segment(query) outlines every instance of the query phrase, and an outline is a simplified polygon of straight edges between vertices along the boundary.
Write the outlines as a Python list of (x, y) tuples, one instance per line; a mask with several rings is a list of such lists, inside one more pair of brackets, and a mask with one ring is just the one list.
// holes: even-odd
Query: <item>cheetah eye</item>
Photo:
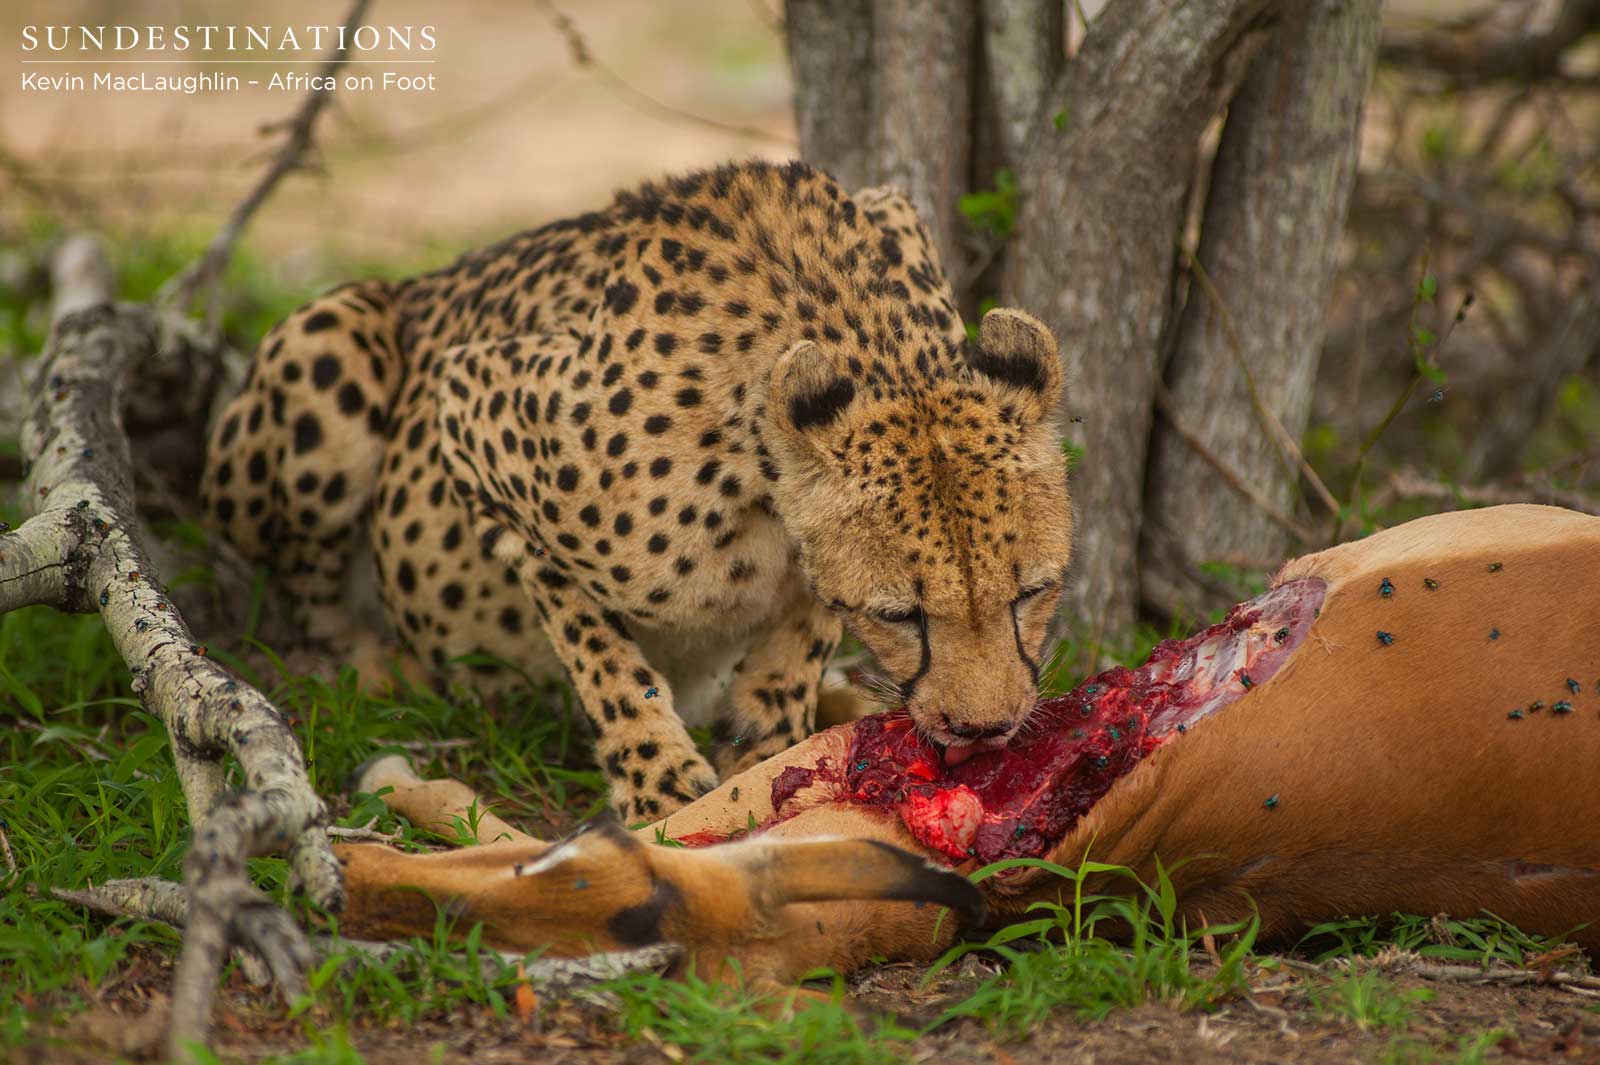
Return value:
[(869, 616), (881, 622), (899, 625), (913, 625), (920, 628), (924, 622), (924, 613), (920, 606), (902, 610), (877, 610), (869, 612)]
[(1035, 598), (1047, 591), (1057, 587), (1057, 581), (1046, 581), (1021, 591), (1019, 593), (1013, 602), (1019, 605)]

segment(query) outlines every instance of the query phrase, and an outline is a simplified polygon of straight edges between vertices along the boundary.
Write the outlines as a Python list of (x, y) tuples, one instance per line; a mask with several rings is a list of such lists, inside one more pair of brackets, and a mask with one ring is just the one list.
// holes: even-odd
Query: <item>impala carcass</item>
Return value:
[[(351, 894), (344, 926), (367, 936), (428, 933), (443, 902), (503, 947), (578, 953), (665, 941), (681, 944), (704, 975), (735, 959), (747, 977), (786, 983), (821, 965), (847, 972), (870, 957), (931, 958), (950, 943), (960, 922), (997, 924), (1062, 891), (1061, 880), (1035, 868), (1018, 868), (973, 884), (962, 875), (995, 859), (1044, 856), (1071, 867), (1087, 855), (1152, 877), (1158, 858), (1172, 873), (1186, 917), (1215, 924), (1259, 915), (1264, 938), (1291, 938), (1320, 921), (1352, 914), (1491, 912), (1533, 933), (1568, 934), (1592, 952), (1600, 937), (1600, 519), (1551, 507), (1516, 505), (1428, 517), (1284, 565), (1266, 592), (1191, 639), (1162, 643), (1138, 669), (1114, 668), (1041, 705), (1009, 746), (952, 763), (897, 711), (824, 732), (730, 780), (685, 809), (632, 833), (606, 825), (553, 844), (534, 840), (493, 819), (479, 833), (489, 844), (420, 857), (373, 845), (341, 847)], [(474, 798), (456, 782), (419, 782), (392, 759), (369, 771), (364, 788), (396, 787), (387, 800), (417, 822), (445, 824)]]

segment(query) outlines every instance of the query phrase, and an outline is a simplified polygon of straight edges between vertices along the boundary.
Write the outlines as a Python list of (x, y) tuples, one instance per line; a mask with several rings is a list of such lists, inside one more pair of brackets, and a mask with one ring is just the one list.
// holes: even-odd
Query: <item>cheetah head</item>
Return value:
[(816, 594), (876, 656), (920, 729), (955, 762), (1010, 740), (1035, 706), (1041, 656), (1070, 555), (1071, 515), (1056, 412), (1062, 380), (1056, 343), (1044, 325), (1020, 311), (996, 309), (984, 316), (977, 340), (955, 372), (881, 400), (864, 393), (841, 368), (845, 354), (803, 341), (778, 358), (769, 381), (764, 435), (781, 471), (775, 494), (779, 511), (799, 546), (802, 566)]

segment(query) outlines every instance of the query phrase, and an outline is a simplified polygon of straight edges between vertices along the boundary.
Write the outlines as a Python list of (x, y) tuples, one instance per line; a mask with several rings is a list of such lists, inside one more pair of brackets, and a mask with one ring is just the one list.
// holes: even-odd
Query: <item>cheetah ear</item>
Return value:
[(819, 346), (809, 341), (800, 341), (780, 356), (773, 367), (767, 389), (767, 417), (793, 436), (811, 439), (839, 421), (855, 398), (856, 390), (854, 383), (836, 368)]
[(1056, 340), (1048, 329), (1031, 315), (1016, 309), (996, 308), (985, 313), (979, 328), (977, 343), (969, 346), (967, 360), (972, 369), (1014, 396), (1026, 421), (1036, 422), (1052, 417), (1059, 403), (1063, 377)]

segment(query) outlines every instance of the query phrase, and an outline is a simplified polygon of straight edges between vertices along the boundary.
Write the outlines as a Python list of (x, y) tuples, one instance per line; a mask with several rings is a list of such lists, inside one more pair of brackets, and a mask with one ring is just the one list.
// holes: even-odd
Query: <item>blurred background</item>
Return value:
[[(1291, 360), (1302, 378), (1282, 417), (1306, 461), (1263, 480), (1280, 455), (1235, 458), (1220, 433), (1262, 438), (1265, 428), (1189, 425), (1186, 433), (1262, 498), (1209, 481), (1205, 490), (1239, 513), (1276, 511), (1270, 534), (1229, 532), (1197, 545), (1150, 540), (1160, 488), (1160, 417), (1149, 415), (1152, 462), (1120, 469), (1116, 485), (1149, 488), (1144, 517), (1105, 526), (1104, 540), (1145, 540), (1126, 566), (1095, 546), (1096, 521), (1114, 505), (1094, 494), (1096, 460), (1126, 450), (1097, 435), (1095, 373), (1069, 346), (1068, 447), (1078, 465), (1083, 594), (1077, 603), (1129, 603), (1120, 614), (1083, 620), (1099, 635), (1185, 623), (1254, 590), (1281, 558), (1434, 509), (1525, 499), (1595, 510), (1600, 491), (1600, 183), (1600, 4), (1589, 0), (1398, 0), (1382, 6), (1376, 55), (1326, 286), (1294, 296), (1308, 329), (1244, 343), (1248, 359)], [(827, 156), (828, 125), (854, 89), (849, 73), (815, 86), (797, 124), (789, 46), (817, 50), (819, 26), (836, 35), (821, 50), (850, 48), (849, 29), (822, 22), (853, 6), (798, 0), (588, 0), (566, 3), (378, 0), (368, 21), (436, 27), (436, 92), (337, 94), (319, 132), (318, 172), (290, 177), (256, 218), (229, 276), (225, 323), (231, 344), (247, 352), (270, 322), (319, 290), (358, 274), (406, 275), (509, 232), (600, 204), (620, 184), (734, 157)], [(17, 367), (41, 348), (48, 323), (47, 256), (61, 234), (87, 228), (110, 238), (127, 297), (147, 296), (197, 250), (258, 174), (274, 139), (262, 131), (297, 108), (300, 95), (257, 90), (195, 95), (20, 92), (20, 27), (33, 24), (338, 23), (344, 6), (298, 0), (262, 3), (10, 0), (0, 13), (0, 480), (16, 477), (13, 425), (23, 390)], [(981, 105), (964, 155), (951, 225), (935, 225), (969, 316), (1003, 296), (1074, 289), (1108, 267), (1046, 242), (1069, 279), (1018, 284), (1006, 266), (1031, 194), (1042, 204), (1050, 190), (1024, 172), (1020, 154), (985, 146)], [(1179, 240), (1203, 259), (1204, 195), (1225, 125), (1225, 107), (1202, 117), (1196, 162), (1183, 176)], [(1180, 310), (1192, 278), (1185, 253), (1156, 244), (1166, 263), (1160, 297), (1173, 307), (1151, 360), (1182, 405)], [(1138, 0), (1055, 4), (1044, 23), (1066, 58)], [(1009, 57), (991, 41), (976, 96), (996, 88)], [(1252, 14), (1258, 64), (1280, 29)], [(968, 4), (985, 26), (1025, 1)], [(1058, 107), (1054, 128), (1072, 134), (1068, 107)], [(1272, 352), (1299, 337), (1316, 350)], [(1073, 329), (1037, 308), (1066, 341)], [(1327, 52), (1326, 63), (1355, 63), (1354, 54)]]
[[(435, 245), (453, 250), (600, 203), (618, 185), (739, 155), (786, 157), (798, 151), (789, 101), (788, 71), (776, 0), (582, 0), (567, 9), (590, 54), (644, 95), (635, 95), (578, 62), (545, 5), (499, 0), (378, 0), (368, 14), (373, 25), (433, 25), (439, 45), (429, 54), (437, 86), (434, 92), (339, 93), (321, 131), (323, 175), (282, 188), (251, 232), (251, 244), (307, 283), (317, 282), (319, 255), (417, 259)], [(122, 226), (163, 233), (213, 226), (258, 174), (264, 144), (259, 127), (286, 118), (302, 95), (254, 89), (206, 95), (18, 93), (22, 25), (339, 24), (348, 5), (320, 0), (209, 2), (15, 0), (0, 12), (0, 142), (7, 222), (42, 207), (75, 223)], [(674, 106), (728, 122), (728, 130), (671, 115)], [(176, 69), (241, 72), (241, 67), (200, 63)], [(294, 69), (310, 73), (323, 57), (310, 51), (308, 64)]]

